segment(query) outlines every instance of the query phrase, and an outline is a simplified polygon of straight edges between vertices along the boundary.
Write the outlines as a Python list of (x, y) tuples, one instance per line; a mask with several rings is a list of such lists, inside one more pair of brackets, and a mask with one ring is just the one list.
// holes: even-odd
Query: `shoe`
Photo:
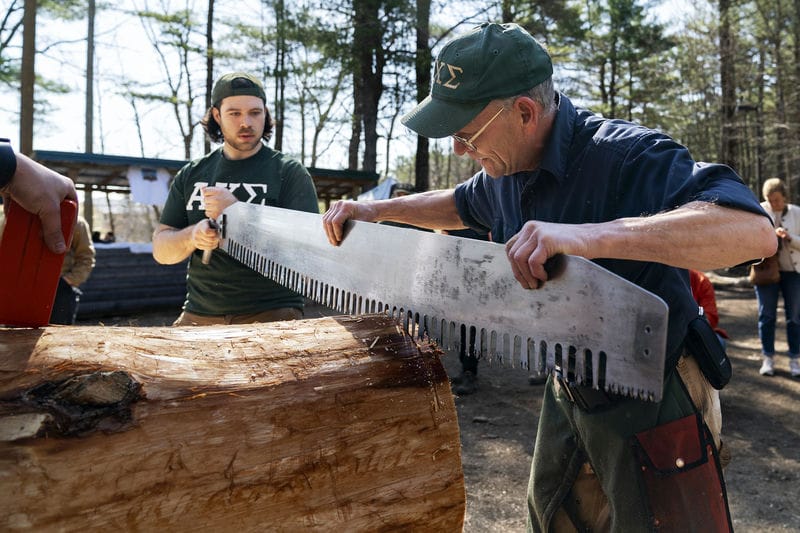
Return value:
[(543, 385), (546, 383), (548, 375), (547, 373), (533, 373), (529, 375), (528, 381), (531, 386), (539, 385)]
[(800, 357), (796, 358), (791, 358), (789, 361), (790, 375), (794, 378), (800, 377)]
[(765, 376), (774, 376), (774, 358), (769, 356), (764, 356), (762, 365), (759, 371), (760, 375)]
[(461, 374), (459, 382), (453, 389), (453, 392), (458, 395), (469, 395), (475, 393), (477, 389), (477, 377), (472, 371), (466, 371)]

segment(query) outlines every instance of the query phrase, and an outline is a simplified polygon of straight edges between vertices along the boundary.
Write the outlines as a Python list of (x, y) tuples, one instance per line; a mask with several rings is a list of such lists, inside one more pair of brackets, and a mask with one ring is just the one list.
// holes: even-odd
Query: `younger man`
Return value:
[[(161, 264), (175, 264), (191, 256), (187, 280), (188, 293), (183, 311), (173, 325), (235, 324), (302, 319), (303, 297), (253, 271), (217, 248), (221, 237), (208, 221), (218, 218), (226, 207), (238, 201), (318, 213), (316, 190), (308, 171), (298, 162), (268, 147), (265, 143), (271, 138), (273, 124), (267, 107), (263, 86), (259, 80), (247, 73), (236, 72), (222, 75), (212, 90), (212, 105), (201, 122), (211, 141), (222, 142), (221, 147), (183, 167), (175, 177), (159, 225), (153, 236), (153, 256)], [(203, 250), (213, 250), (209, 264), (202, 264)]]

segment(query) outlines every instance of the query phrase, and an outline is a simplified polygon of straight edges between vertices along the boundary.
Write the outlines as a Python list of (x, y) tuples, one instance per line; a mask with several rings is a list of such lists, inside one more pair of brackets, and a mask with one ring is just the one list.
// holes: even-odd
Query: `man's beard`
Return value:
[(237, 131), (236, 136), (232, 136), (230, 139), (226, 138), (224, 139), (226, 143), (232, 148), (238, 151), (243, 152), (248, 152), (252, 150), (258, 146), (261, 142), (262, 136), (253, 137), (251, 141), (239, 141), (238, 135), (242, 133), (250, 133), (252, 130), (248, 131)]

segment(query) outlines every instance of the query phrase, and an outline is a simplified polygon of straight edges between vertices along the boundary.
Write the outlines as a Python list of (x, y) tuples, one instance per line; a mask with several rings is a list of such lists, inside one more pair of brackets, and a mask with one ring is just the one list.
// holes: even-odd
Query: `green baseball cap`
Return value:
[(255, 77), (250, 74), (243, 72), (234, 72), (223, 75), (219, 78), (213, 87), (211, 100), (213, 106), (218, 107), (219, 103), (226, 97), (244, 95), (255, 96), (260, 97), (266, 104), (266, 99), (264, 89), (262, 83)]
[(475, 118), (492, 100), (514, 96), (533, 88), (552, 76), (552, 61), (546, 50), (524, 29), (516, 24), (484, 23), (465, 34), (458, 36), (446, 44), (437, 56), (430, 94), (411, 111), (401, 118), (401, 123), (424, 137), (437, 138), (446, 137), (460, 130)]

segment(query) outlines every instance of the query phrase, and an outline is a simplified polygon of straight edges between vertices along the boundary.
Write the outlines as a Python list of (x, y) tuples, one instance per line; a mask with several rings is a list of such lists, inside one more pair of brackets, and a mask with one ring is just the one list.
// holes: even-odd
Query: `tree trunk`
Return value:
[(95, 41), (94, 37), (95, 31), (95, 0), (89, 0), (87, 14), (87, 46), (86, 79), (85, 112), (85, 153), (93, 153), (94, 98), (94, 63)]
[[(800, 90), (797, 88), (800, 83), (800, 41), (800, 20), (797, 19), (800, 14), (800, 0), (794, 0), (791, 21), (791, 29), (793, 45), (793, 76), (792, 91), (788, 98), (791, 105), (791, 140), (793, 148), (790, 163), (789, 174), (795, 178), (800, 175), (800, 157), (797, 156), (800, 149)], [(792, 203), (796, 203), (800, 197), (800, 184), (798, 184), (789, 200)]]
[(273, 112), (273, 116), (275, 124), (274, 137), (274, 147), (276, 151), (283, 151), (282, 145), (284, 134), (286, 104), (285, 103), (285, 89), (287, 73), (285, 64), (287, 51), (286, 32), (286, 14), (284, 0), (278, 0), (274, 5), (276, 21), (277, 40), (276, 45), (275, 82), (275, 104)]
[(20, 94), (20, 135), (19, 152), (29, 156), (33, 152), (32, 142), (33, 135), (35, 76), (36, 36), (36, 24), (37, 2), (33, 0), (25, 0), (23, 19), (24, 20)]
[(280, 531), (319, 530), (329, 531), (462, 530), (465, 502), (457, 418), (446, 374), (435, 350), (415, 344), (392, 320), (382, 314), (251, 325), (185, 328), (87, 327), (64, 326), (41, 329), (0, 330), (0, 488), (0, 530), (96, 530), (191, 531), (195, 530)]
[(719, 20), (719, 36), (720, 78), (722, 98), (721, 135), (719, 161), (735, 169), (739, 167), (735, 157), (738, 152), (738, 144), (735, 132), (736, 127), (735, 120), (736, 104), (735, 50), (731, 25), (731, 20), (734, 15), (730, 0), (719, 0), (718, 4)]
[(356, 76), (359, 78), (360, 90), (354, 91), (356, 102), (356, 108), (360, 113), (363, 126), (364, 146), (362, 170), (374, 172), (377, 170), (377, 148), (378, 136), (377, 132), (378, 108), (383, 90), (383, 72), (386, 60), (382, 44), (383, 30), (379, 16), (381, 0), (357, 0), (353, 2), (354, 18), (354, 35), (353, 40)]
[[(215, 4), (214, 0), (208, 0), (208, 4), (206, 28), (206, 89), (204, 115), (211, 106), (211, 97), (213, 89), (214, 77), (214, 44), (213, 33), (214, 11)], [(210, 153), (211, 149), (211, 142), (207, 135), (204, 135), (204, 154)]]
[[(430, 0), (416, 0), (416, 60), (415, 64), (417, 84), (417, 101), (420, 102), (426, 98), (430, 89), (431, 79), (431, 52), (429, 43), (430, 35), (429, 31), (430, 7)], [(422, 192), (430, 190), (430, 167), (429, 140), (425, 137), (418, 135), (415, 157), (415, 191)]]

